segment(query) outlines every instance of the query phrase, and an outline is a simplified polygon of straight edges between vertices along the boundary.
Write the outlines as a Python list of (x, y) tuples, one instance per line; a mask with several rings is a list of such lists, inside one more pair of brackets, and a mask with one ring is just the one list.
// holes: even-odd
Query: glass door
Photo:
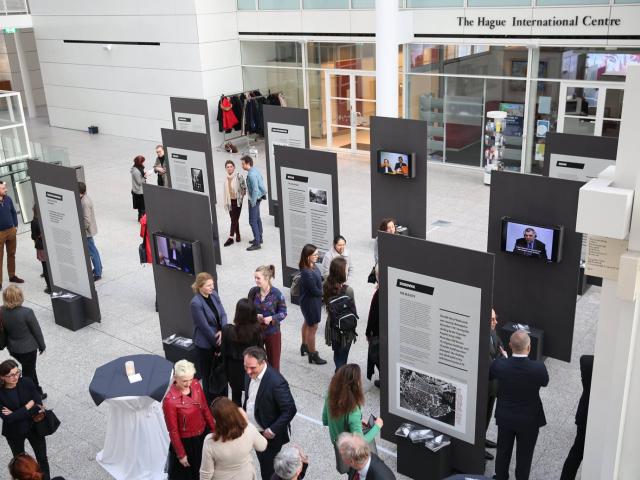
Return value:
[(624, 92), (624, 87), (619, 84), (595, 83), (580, 83), (562, 82), (560, 90), (560, 102), (558, 116), (558, 132), (593, 136), (605, 136), (618, 137), (620, 128), (621, 115)]
[(369, 72), (325, 71), (325, 92), (327, 128), (327, 148), (343, 150), (353, 152), (368, 152), (370, 145), (370, 118), (376, 114), (375, 89), (375, 74)]

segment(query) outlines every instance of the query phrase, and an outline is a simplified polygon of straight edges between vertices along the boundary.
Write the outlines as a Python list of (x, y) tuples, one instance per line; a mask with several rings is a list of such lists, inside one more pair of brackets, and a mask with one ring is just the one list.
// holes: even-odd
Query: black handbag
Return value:
[(377, 282), (375, 271), (376, 266), (374, 265), (371, 271), (368, 276), (367, 281), (367, 282), (372, 284), (376, 284)]
[(138, 250), (140, 262), (142, 264), (148, 263), (147, 259), (146, 246), (144, 241), (139, 245)]
[[(45, 410), (44, 413), (39, 414), (34, 417), (32, 429), (37, 435), (42, 437), (51, 435), (56, 432), (61, 423), (60, 421), (52, 410)], [(36, 419), (41, 418), (38, 420)]]

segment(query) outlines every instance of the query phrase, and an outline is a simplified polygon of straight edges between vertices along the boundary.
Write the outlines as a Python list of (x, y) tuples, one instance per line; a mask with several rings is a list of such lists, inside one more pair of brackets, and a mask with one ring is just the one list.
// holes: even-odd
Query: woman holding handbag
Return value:
[(329, 433), (336, 455), (336, 469), (341, 474), (347, 473), (349, 468), (342, 460), (336, 445), (337, 438), (342, 432), (356, 433), (360, 435), (371, 445), (375, 446), (375, 439), (383, 425), (383, 420), (379, 417), (375, 419), (375, 423), (371, 426), (365, 434), (363, 430), (362, 408), (364, 404), (364, 396), (362, 388), (360, 367), (356, 364), (346, 364), (338, 369), (331, 380), (324, 405), (322, 417), (324, 425), (329, 427)]
[(43, 413), (42, 398), (33, 381), (27, 377), (21, 377), (21, 371), (14, 360), (10, 359), (0, 362), (0, 416), (3, 420), (2, 433), (6, 438), (14, 457), (25, 452), (25, 440), (28, 440), (34, 452), (43, 474), (43, 480), (49, 480), (50, 478), (45, 437), (38, 434), (33, 427), (34, 423), (33, 417)]
[(226, 180), (224, 183), (224, 207), (230, 215), (231, 223), (229, 238), (223, 243), (226, 248), (234, 243), (234, 234), (236, 242), (240, 242), (241, 238), (240, 234), (239, 221), (244, 197), (247, 191), (246, 181), (243, 175), (236, 171), (235, 165), (232, 160), (225, 161), (225, 169), (227, 173)]

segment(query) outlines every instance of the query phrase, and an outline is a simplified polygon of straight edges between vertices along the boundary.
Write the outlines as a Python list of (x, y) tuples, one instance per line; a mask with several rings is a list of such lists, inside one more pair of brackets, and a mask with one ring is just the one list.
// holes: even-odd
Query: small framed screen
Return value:
[(547, 226), (514, 219), (507, 217), (503, 217), (502, 222), (502, 227), (501, 250), (507, 253), (556, 263), (561, 262), (564, 230), (564, 226)]
[(377, 169), (378, 173), (386, 175), (395, 176), (401, 178), (415, 178), (415, 153), (404, 153), (385, 151), (379, 150), (377, 158)]
[(153, 234), (153, 238), (155, 249), (155, 264), (191, 275), (196, 275), (202, 268), (201, 264), (200, 247), (199, 241), (190, 241), (171, 236), (161, 232), (157, 232)]

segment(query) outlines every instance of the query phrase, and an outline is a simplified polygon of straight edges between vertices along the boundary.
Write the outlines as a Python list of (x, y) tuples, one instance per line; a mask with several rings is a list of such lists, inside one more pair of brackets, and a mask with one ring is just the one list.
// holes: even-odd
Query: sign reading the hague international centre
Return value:
[(475, 287), (388, 266), (387, 284), (389, 329), (388, 334), (389, 411), (405, 419), (416, 422), (470, 443), (474, 443), (475, 438), (481, 298), (482, 289)]
[(486, 28), (489, 30), (511, 27), (581, 27), (603, 27), (607, 26), (612, 27), (622, 26), (622, 18), (599, 17), (588, 15), (580, 16), (575, 14), (574, 16), (560, 17), (555, 16), (535, 19), (530, 18), (513, 16), (511, 19), (503, 18), (493, 18), (485, 16), (470, 17), (462, 16), (457, 17), (457, 25), (463, 27), (475, 27)]

